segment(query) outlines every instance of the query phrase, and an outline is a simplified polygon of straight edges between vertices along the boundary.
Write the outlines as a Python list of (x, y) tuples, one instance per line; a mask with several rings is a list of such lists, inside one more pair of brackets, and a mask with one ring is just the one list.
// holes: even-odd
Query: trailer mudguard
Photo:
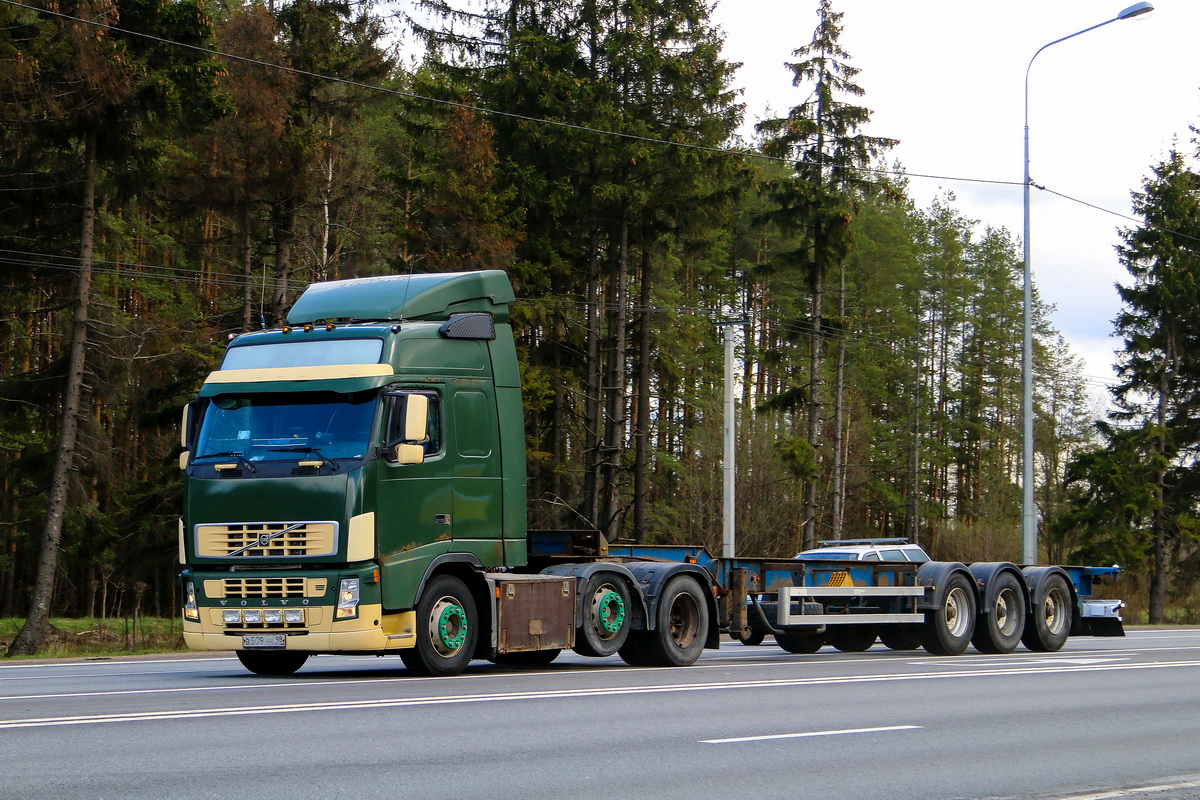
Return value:
[(709, 616), (709, 627), (705, 645), (705, 649), (717, 649), (720, 645), (720, 630), (715, 597), (713, 591), (714, 584), (712, 576), (703, 568), (695, 564), (672, 562), (629, 562), (625, 564), (634, 576), (645, 603), (646, 619), (646, 629), (651, 629), (657, 616), (657, 604), (662, 591), (670, 579), (682, 574), (690, 575), (698, 581), (707, 601)]
[(584, 588), (591, 577), (599, 573), (604, 573), (614, 576), (627, 586), (631, 605), (630, 611), (631, 623), (635, 629), (645, 629), (648, 620), (646, 601), (639, 587), (638, 579), (624, 564), (602, 562), (559, 564), (543, 569), (540, 574), (576, 578), (578, 586), (576, 595), (575, 623), (577, 628), (583, 625), (586, 618), (585, 604), (588, 600), (584, 594)]
[[(917, 612), (929, 612), (939, 610), (944, 600), (944, 592), (942, 588), (953, 574), (962, 574), (973, 587), (976, 580), (966, 565), (960, 562), (936, 562), (930, 561), (922, 564), (918, 569), (916, 577), (916, 585), (927, 587), (925, 596), (917, 602), (916, 607)], [(978, 604), (978, 590), (976, 599)]]
[(995, 604), (996, 580), (1000, 575), (1007, 573), (1011, 574), (1016, 578), (1024, 597), (1026, 610), (1031, 606), (1030, 587), (1021, 569), (1011, 562), (978, 562), (970, 565), (969, 569), (975, 582), (981, 601), (979, 608), (981, 615), (990, 614)]
[(1070, 595), (1070, 604), (1072, 615), (1070, 630), (1070, 635), (1085, 635), (1089, 633), (1079, 611), (1079, 599), (1076, 585), (1067, 571), (1057, 566), (1026, 566), (1022, 570), (1030, 590), (1030, 605), (1031, 613), (1040, 608), (1045, 601), (1047, 592), (1047, 585), (1051, 576), (1059, 576), (1065, 583)]

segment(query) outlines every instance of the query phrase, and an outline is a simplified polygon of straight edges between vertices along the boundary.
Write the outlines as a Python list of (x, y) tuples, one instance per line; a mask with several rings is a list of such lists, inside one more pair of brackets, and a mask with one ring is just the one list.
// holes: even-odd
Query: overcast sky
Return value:
[[(1018, 240), (1022, 230), (1023, 108), (1025, 70), (1034, 53), (1045, 44), (1113, 17), (1134, 0), (904, 0), (834, 0), (834, 10), (844, 12), (841, 43), (860, 72), (857, 81), (866, 93), (859, 102), (875, 112), (867, 133), (901, 140), (893, 154), (909, 173), (1013, 181), (1012, 187), (913, 177), (910, 193), (923, 208), (938, 194), (953, 191), (963, 216), (1011, 231)], [(1031, 177), (1035, 183), (1119, 214), (1131, 215), (1130, 196), (1177, 139), (1181, 152), (1195, 152), (1189, 125), (1200, 124), (1200, 1), (1156, 0), (1153, 14), (1110, 24), (1044, 50), (1030, 72)], [(1112, 376), (1112, 321), (1120, 307), (1113, 283), (1127, 278), (1114, 253), (1118, 228), (1132, 222), (1037, 190), (1032, 194), (1031, 236), (1034, 282), (1044, 300), (1056, 306), (1053, 322), (1087, 363), (1085, 373), (1108, 382)], [(815, 0), (721, 0), (713, 19), (726, 32), (726, 58), (743, 63), (735, 83), (744, 90), (748, 124), (766, 116), (768, 106), (777, 116), (805, 99), (783, 66), (794, 49), (810, 41), (817, 22)]]

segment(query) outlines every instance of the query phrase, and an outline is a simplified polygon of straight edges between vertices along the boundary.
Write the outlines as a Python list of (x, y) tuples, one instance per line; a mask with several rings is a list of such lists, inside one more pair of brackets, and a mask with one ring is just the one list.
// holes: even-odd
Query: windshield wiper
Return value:
[(197, 459), (204, 458), (219, 458), (234, 457), (252, 473), (257, 471), (255, 467), (246, 459), (243, 453), (235, 451), (225, 451), (227, 452), (210, 453), (202, 455), (196, 456)]
[(270, 452), (279, 452), (310, 453), (315, 455), (321, 460), (323, 464), (329, 464), (332, 471), (337, 471), (339, 467), (338, 463), (323, 456), (319, 449), (314, 447), (302, 446), (296, 446), (292, 447), (278, 447), (266, 448)]

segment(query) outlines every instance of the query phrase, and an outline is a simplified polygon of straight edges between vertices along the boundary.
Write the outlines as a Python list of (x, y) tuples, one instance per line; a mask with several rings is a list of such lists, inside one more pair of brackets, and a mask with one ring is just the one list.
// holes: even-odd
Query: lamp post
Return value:
[(1034, 53), (1027, 66), (1024, 91), (1024, 215), (1023, 238), (1024, 265), (1023, 270), (1023, 332), (1022, 365), (1023, 398), (1022, 407), (1023, 436), (1022, 457), (1022, 562), (1034, 565), (1037, 561), (1037, 524), (1034, 498), (1033, 429), (1032, 306), (1030, 231), (1029, 116), (1029, 74), (1034, 61), (1040, 53), (1051, 46), (1112, 23), (1146, 14), (1154, 10), (1151, 2), (1139, 2), (1124, 9), (1115, 17), (1045, 44)]

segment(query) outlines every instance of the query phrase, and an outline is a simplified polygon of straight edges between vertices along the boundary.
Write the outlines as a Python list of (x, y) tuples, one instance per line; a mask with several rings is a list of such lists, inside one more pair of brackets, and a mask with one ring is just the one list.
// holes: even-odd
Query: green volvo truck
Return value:
[(527, 531), (525, 445), (518, 362), (507, 312), (514, 293), (503, 271), (481, 271), (366, 278), (313, 284), (299, 297), (281, 328), (236, 336), (221, 362), (183, 412), (181, 468), (185, 471), (185, 501), (178, 531), (184, 639), (193, 650), (234, 650), (245, 667), (258, 674), (290, 675), (315, 654), (399, 655), (407, 669), (421, 675), (457, 675), (475, 658), (520, 665), (547, 664), (566, 648), (593, 658), (617, 655), (632, 665), (686, 666), (718, 643), (723, 632), (750, 645), (769, 635), (790, 652), (812, 652), (825, 645), (863, 651), (879, 640), (889, 647), (955, 655), (971, 644), (985, 652), (1059, 649), (1069, 634), (1121, 634), (1120, 601), (1093, 600), (1093, 587), (1119, 569), (931, 562), (715, 558), (702, 547), (662, 547), (609, 543), (596, 531)]

